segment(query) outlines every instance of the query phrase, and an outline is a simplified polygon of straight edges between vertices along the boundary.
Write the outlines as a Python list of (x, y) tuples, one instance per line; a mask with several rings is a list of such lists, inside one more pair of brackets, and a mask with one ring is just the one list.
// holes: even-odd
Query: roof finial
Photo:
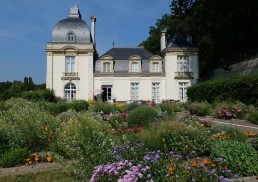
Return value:
[(75, 0), (75, 7), (77, 8), (78, 7), (78, 3), (77, 0)]
[(115, 42), (114, 39), (112, 45), (113, 43), (113, 48), (115, 46)]

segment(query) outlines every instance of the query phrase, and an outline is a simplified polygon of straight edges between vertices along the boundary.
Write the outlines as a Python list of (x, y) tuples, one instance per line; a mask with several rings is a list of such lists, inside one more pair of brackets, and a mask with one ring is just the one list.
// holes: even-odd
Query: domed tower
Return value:
[[(58, 97), (65, 98), (68, 100), (79, 99), (87, 100), (92, 99), (93, 95), (92, 93), (93, 87), (93, 67), (94, 57), (95, 51), (94, 32), (91, 33), (86, 22), (81, 19), (81, 14), (76, 4), (75, 6), (70, 9), (69, 17), (58, 22), (55, 26), (52, 32), (52, 40), (47, 45), (46, 54), (47, 52), (47, 62), (46, 85), (47, 88), (53, 90)], [(96, 19), (95, 17), (91, 17), (92, 23), (92, 30), (94, 31)]]

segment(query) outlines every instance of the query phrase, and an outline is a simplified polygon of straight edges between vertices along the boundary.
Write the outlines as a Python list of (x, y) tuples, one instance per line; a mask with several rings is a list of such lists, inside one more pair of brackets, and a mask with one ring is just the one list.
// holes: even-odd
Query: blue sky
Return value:
[[(51, 33), (53, 28), (57, 22), (68, 17), (70, 7), (74, 6), (75, 0), (0, 0), (0, 9), (1, 13), (0, 20), (0, 69), (0, 82), (6, 81), (23, 80), (24, 76), (29, 76), (33, 78), (34, 82), (39, 83), (45, 83), (46, 57), (45, 50), (47, 42), (51, 41)], [(91, 27), (90, 16), (94, 15), (97, 19), (96, 28), (96, 38), (97, 50), (100, 55), (109, 50), (112, 46), (113, 39), (115, 42), (115, 46), (137, 46), (140, 42), (148, 37), (149, 27), (155, 25), (156, 21), (162, 17), (165, 13), (169, 13), (171, 0), (78, 0), (78, 4), (82, 17), (87, 23)]]

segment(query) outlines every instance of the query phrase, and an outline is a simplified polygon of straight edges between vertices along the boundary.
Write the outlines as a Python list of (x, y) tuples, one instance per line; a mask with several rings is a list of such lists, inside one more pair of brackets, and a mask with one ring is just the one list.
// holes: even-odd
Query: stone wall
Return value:
[(213, 73), (213, 74), (210, 79), (216, 79), (222, 77), (232, 76), (239, 75), (245, 75), (254, 73), (258, 73), (258, 56), (254, 58), (252, 58), (248, 60), (233, 64), (229, 66), (229, 70), (224, 70), (223, 68), (215, 69)]

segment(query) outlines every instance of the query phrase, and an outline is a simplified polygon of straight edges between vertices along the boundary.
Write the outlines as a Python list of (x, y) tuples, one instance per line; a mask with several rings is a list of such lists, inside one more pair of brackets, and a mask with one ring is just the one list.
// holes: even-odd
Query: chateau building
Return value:
[(47, 88), (53, 90), (57, 96), (71, 100), (75, 99), (82, 100), (92, 99), (96, 97), (108, 102), (119, 101), (123, 101), (140, 100), (144, 101), (149, 100), (159, 103), (163, 100), (174, 100), (187, 101), (187, 96), (186, 92), (188, 87), (197, 82), (199, 77), (198, 60), (198, 48), (194, 47), (191, 42), (187, 40), (178, 33), (166, 44), (166, 31), (161, 32), (161, 56), (155, 55), (141, 47), (113, 47), (105, 53), (99, 57), (97, 55), (95, 37), (95, 27), (96, 19), (93, 15), (91, 18), (91, 32), (87, 24), (82, 18), (77, 5), (70, 9), (69, 17), (58, 22), (55, 26), (52, 32), (52, 39), (47, 45), (46, 51), (47, 55), (46, 84)]

